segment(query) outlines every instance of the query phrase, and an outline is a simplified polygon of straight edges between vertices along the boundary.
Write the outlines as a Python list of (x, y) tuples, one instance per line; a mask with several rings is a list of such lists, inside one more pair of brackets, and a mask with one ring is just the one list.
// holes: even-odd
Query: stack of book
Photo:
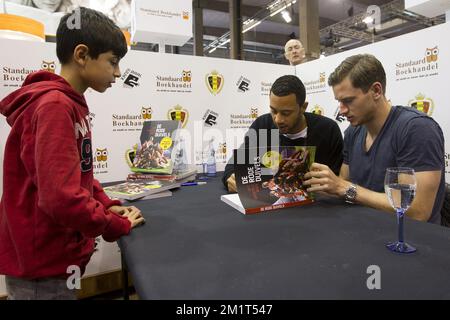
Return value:
[(151, 199), (169, 196), (173, 195), (170, 189), (178, 188), (181, 184), (176, 182), (166, 181), (159, 181), (155, 180), (153, 181), (128, 181), (103, 188), (106, 194), (113, 199), (125, 200), (131, 202), (131, 201)]
[(127, 181), (141, 182), (146, 181), (153, 181), (157, 180), (162, 181), (167, 181), (181, 183), (193, 181), (196, 179), (197, 171), (195, 167), (194, 167), (181, 171), (175, 171), (170, 174), (160, 174), (138, 173), (130, 173), (127, 177)]
[(150, 199), (172, 195), (170, 190), (176, 188), (180, 187), (182, 183), (195, 180), (197, 171), (195, 167), (189, 167), (186, 163), (186, 157), (184, 147), (178, 138), (178, 130), (180, 127), (180, 121), (168, 120), (153, 120), (144, 122), (140, 137), (140, 142), (139, 146), (135, 152), (127, 152), (127, 161), (132, 172), (127, 177), (125, 182), (103, 188), (111, 198), (133, 201), (140, 199)]

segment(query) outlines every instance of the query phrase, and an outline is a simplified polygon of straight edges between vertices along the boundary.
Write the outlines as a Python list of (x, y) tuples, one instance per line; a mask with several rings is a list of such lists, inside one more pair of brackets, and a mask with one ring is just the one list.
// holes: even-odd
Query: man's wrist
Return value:
[(351, 185), (351, 182), (350, 182), (346, 180), (342, 180), (339, 186), (336, 191), (338, 197), (343, 198), (345, 198), (345, 194), (347, 190)]
[(354, 203), (356, 202), (357, 194), (357, 185), (350, 182), (348, 182), (345, 190), (343, 196), (346, 202), (350, 203)]

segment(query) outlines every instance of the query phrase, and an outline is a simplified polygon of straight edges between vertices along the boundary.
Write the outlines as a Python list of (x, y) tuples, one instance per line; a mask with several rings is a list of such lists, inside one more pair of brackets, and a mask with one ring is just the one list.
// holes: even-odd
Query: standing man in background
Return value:
[(302, 44), (299, 40), (295, 39), (290, 39), (285, 45), (285, 56), (288, 61), (289, 61), (290, 65), (294, 66), (302, 63), (305, 62), (305, 50)]

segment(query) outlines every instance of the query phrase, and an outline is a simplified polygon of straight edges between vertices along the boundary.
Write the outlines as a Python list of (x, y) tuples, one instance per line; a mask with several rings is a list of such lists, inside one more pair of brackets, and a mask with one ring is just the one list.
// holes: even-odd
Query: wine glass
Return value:
[(387, 168), (384, 182), (385, 192), (392, 207), (396, 210), (398, 225), (398, 241), (390, 243), (386, 245), (389, 250), (400, 253), (412, 253), (416, 251), (416, 248), (415, 248), (404, 241), (403, 226), (403, 218), (405, 213), (410, 206), (415, 196), (416, 190), (416, 180), (414, 171), (412, 168), (399, 167), (395, 168)]

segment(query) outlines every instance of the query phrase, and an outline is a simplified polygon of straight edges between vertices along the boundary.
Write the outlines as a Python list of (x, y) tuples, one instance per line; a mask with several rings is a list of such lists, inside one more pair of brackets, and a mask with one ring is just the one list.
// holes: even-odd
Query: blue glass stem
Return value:
[(404, 236), (403, 219), (405, 211), (402, 209), (397, 209), (396, 212), (397, 212), (398, 228), (398, 233), (399, 243), (403, 243), (404, 241)]

